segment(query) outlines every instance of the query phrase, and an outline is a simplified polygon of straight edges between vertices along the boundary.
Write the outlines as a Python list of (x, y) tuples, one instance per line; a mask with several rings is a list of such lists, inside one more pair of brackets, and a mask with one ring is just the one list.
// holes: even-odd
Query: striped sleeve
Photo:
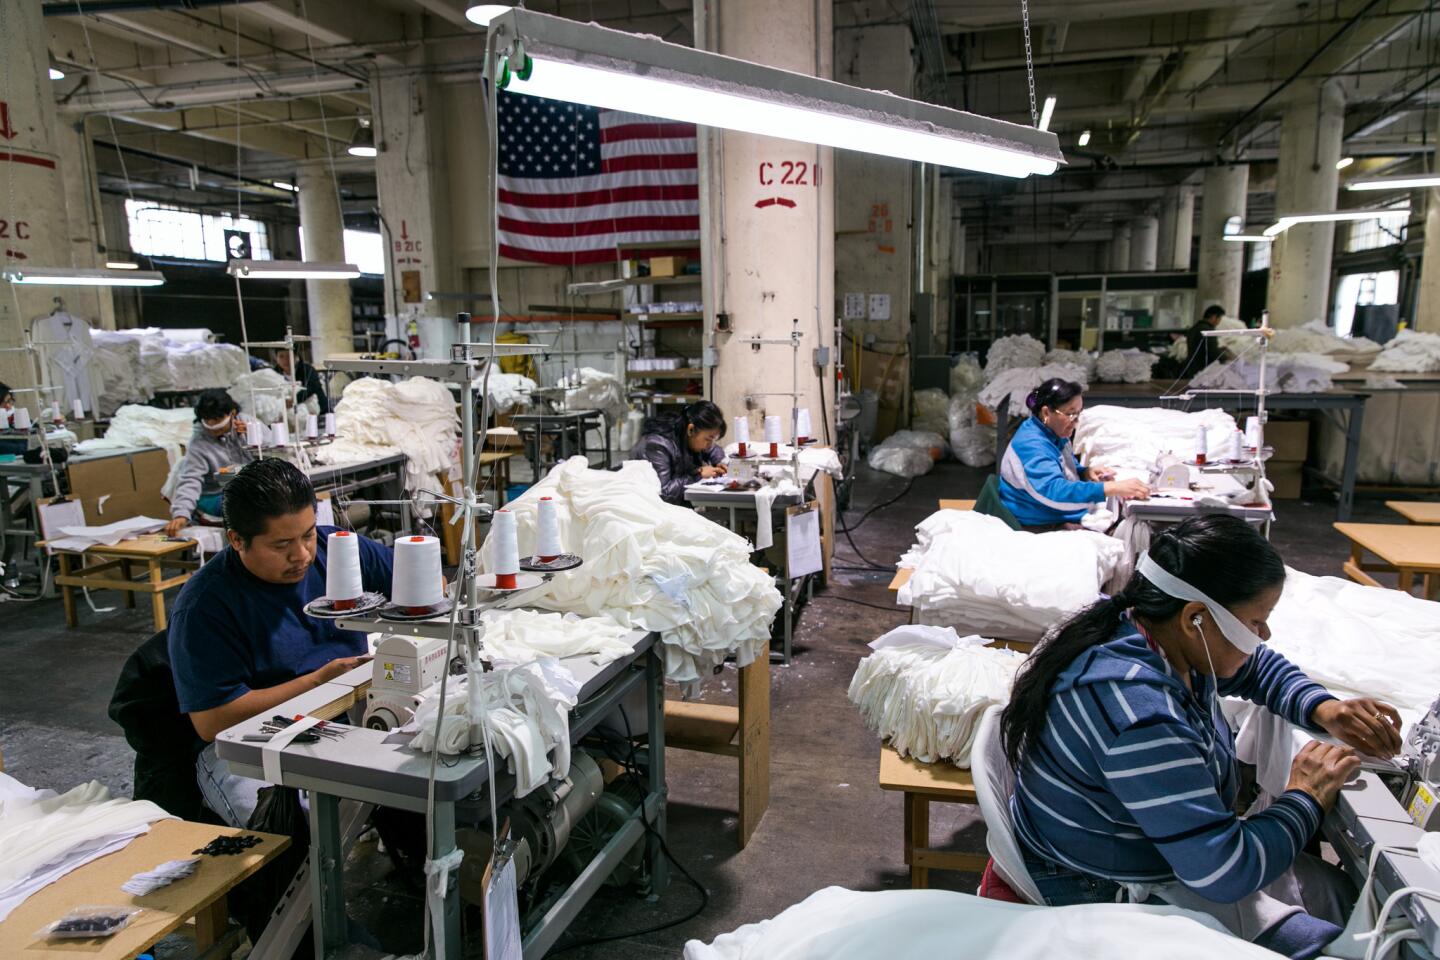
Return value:
[(1260, 814), (1243, 820), (1227, 807), (1219, 791), (1219, 777), (1209, 753), (1188, 725), (1151, 716), (1111, 735), (1108, 725), (1094, 725), (1103, 715), (1091, 719), (1089, 731), (1107, 788), (1119, 800), (1180, 881), (1205, 898), (1224, 903), (1235, 902), (1272, 882), (1289, 867), (1310, 836), (1318, 829), (1323, 813), (1312, 798), (1300, 791), (1288, 791)]
[(1217, 688), (1219, 695), (1246, 699), (1261, 705), (1296, 725), (1313, 731), (1319, 729), (1310, 722), (1315, 707), (1327, 700), (1336, 699), (1324, 686), (1312, 680), (1281, 654), (1262, 644), (1246, 661), (1233, 677), (1221, 681)]

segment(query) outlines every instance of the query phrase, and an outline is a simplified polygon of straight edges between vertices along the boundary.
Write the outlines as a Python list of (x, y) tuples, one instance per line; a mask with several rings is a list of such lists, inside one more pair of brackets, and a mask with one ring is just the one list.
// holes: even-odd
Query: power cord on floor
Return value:
[(584, 939), (554, 948), (548, 955), (552, 956), (581, 947), (650, 935), (685, 923), (700, 915), (709, 905), (709, 892), (670, 851), (664, 836), (654, 829), (649, 820), (645, 805), (649, 787), (640, 779), (638, 759), (635, 752), (634, 739), (624, 705), (619, 705), (618, 709), (625, 726), (629, 757), (629, 762), (624, 766), (640, 794), (639, 810), (642, 824), (646, 832), (657, 839), (664, 855), (701, 895), (700, 903), (690, 912), (679, 918), (644, 929)]
[(908, 617), (910, 611), (901, 608), (876, 604), (849, 597), (831, 594), (817, 594), (810, 600), (832, 600), (849, 603), (887, 612), (903, 614)]
[(897, 502), (909, 493), (915, 482), (915, 478), (913, 477), (908, 480), (903, 488), (895, 497), (869, 508), (855, 524), (837, 528), (844, 532), (849, 532), (857, 529), (872, 515), (880, 509), (893, 504)]
[(851, 536), (849, 528), (839, 528), (844, 535), (852, 550), (861, 561), (871, 569), (880, 570), (893, 570), (893, 565), (888, 566), (875, 563), (868, 558), (861, 552)]

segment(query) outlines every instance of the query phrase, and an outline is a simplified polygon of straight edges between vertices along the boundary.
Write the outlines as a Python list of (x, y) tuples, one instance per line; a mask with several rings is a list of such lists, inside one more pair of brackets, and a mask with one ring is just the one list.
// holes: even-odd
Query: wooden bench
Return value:
[[(1436, 598), (1437, 577), (1440, 573), (1440, 527), (1426, 525), (1398, 524), (1335, 523), (1334, 528), (1351, 541), (1351, 555), (1341, 569), (1355, 582), (1378, 587), (1383, 585), (1369, 574), (1377, 572), (1396, 574), (1398, 590), (1409, 593), (1418, 575), (1421, 580), (1422, 597), (1427, 600)], [(1364, 560), (1367, 551), (1376, 555), (1380, 562)]]
[(1414, 501), (1386, 501), (1385, 505), (1399, 514), (1412, 524), (1429, 525), (1440, 524), (1440, 502)]
[[(135, 607), (135, 593), (148, 594), (151, 600), (155, 632), (166, 628), (165, 592), (182, 586), (199, 566), (197, 561), (180, 558), (196, 547), (196, 541), (171, 541), (158, 534), (120, 542), (112, 546), (96, 545), (79, 554), (58, 549), (59, 571), (54, 583), (62, 588), (62, 600), (67, 627), (73, 628), (78, 625), (75, 588), (118, 590), (125, 594), (124, 602), (127, 608)], [(181, 573), (166, 577), (163, 570), (166, 566), (181, 569)], [(132, 568), (137, 565), (143, 566), (140, 579), (133, 579)], [(79, 567), (71, 566), (78, 559)]]
[(977, 805), (978, 801), (970, 772), (947, 763), (925, 764), (911, 758), (902, 758), (892, 746), (882, 744), (879, 765), (879, 785), (882, 790), (901, 791), (904, 795), (904, 861), (910, 868), (911, 888), (917, 889), (929, 888), (929, 870), (938, 869), (979, 873), (983, 871), (989, 858), (987, 854), (973, 854), (930, 848), (929, 843), (929, 815), (931, 802)]

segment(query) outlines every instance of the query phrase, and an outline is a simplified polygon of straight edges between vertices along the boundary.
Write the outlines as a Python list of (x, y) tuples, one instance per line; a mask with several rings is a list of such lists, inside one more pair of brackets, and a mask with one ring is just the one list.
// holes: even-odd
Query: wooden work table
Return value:
[[(1410, 592), (1417, 576), (1421, 578), (1423, 599), (1436, 599), (1437, 576), (1440, 572), (1440, 527), (1424, 525), (1402, 524), (1334, 523), (1335, 529), (1351, 541), (1351, 557), (1343, 565), (1344, 573), (1357, 582), (1373, 586), (1384, 586), (1370, 574), (1376, 572), (1395, 573), (1400, 591)], [(1379, 562), (1364, 560), (1367, 551), (1379, 558)]]
[[(199, 563), (182, 557), (197, 546), (196, 541), (172, 541), (159, 534), (149, 534), (132, 540), (126, 540), (110, 546), (96, 544), (82, 553), (55, 550), (60, 566), (54, 583), (62, 589), (62, 600), (67, 626), (74, 628), (78, 624), (75, 588), (118, 590), (124, 593), (126, 607), (134, 608), (136, 593), (147, 594), (151, 600), (154, 628), (157, 632), (166, 628), (165, 592), (183, 586)], [(131, 574), (134, 566), (142, 566), (141, 578), (135, 580)], [(167, 578), (163, 569), (168, 566), (182, 571)], [(78, 567), (71, 566), (78, 560)]]
[(1440, 524), (1440, 502), (1414, 501), (1386, 501), (1385, 505), (1403, 517), (1411, 524)]

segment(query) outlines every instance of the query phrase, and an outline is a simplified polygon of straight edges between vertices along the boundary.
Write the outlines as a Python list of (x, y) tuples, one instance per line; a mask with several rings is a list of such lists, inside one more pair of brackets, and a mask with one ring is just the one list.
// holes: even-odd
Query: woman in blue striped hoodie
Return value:
[(1016, 832), (1036, 886), (1052, 905), (1154, 897), (1211, 913), (1236, 933), (1291, 958), (1314, 958), (1339, 932), (1354, 896), (1337, 870), (1303, 852), (1342, 785), (1358, 768), (1359, 759), (1350, 748), (1313, 741), (1295, 758), (1286, 792), (1249, 817), (1236, 812), (1240, 786), (1233, 736), (1218, 706), (1218, 696), (1248, 698), (1309, 731), (1328, 734), (1370, 755), (1391, 757), (1400, 747), (1398, 715), (1392, 706), (1367, 698), (1341, 701), (1261, 642), (1270, 635), (1265, 622), (1280, 596), (1286, 569), (1272, 546), (1245, 522), (1226, 516), (1195, 518), (1159, 534), (1124, 590), (1079, 614), (1037, 649), (1019, 673), (1001, 724), (1005, 751), (1018, 776), (1012, 806)]

